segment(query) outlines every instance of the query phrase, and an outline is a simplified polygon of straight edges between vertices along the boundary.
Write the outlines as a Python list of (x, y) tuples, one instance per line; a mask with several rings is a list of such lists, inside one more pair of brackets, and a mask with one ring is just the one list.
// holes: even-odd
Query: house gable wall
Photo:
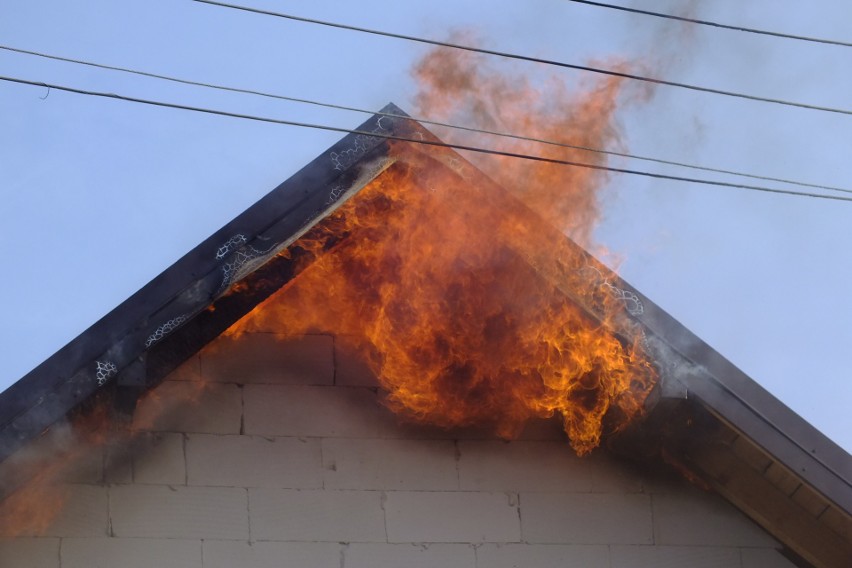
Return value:
[(115, 449), (98, 449), (78, 461), (74, 474), (65, 478), (67, 500), (58, 518), (42, 532), (0, 539), (0, 565), (63, 568), (86, 566), (205, 568), (294, 566), (365, 567), (538, 567), (627, 568), (669, 566), (709, 568), (791, 568), (778, 543), (722, 499), (675, 478), (644, 472), (601, 451), (583, 459), (574, 456), (555, 420), (531, 424), (519, 439), (508, 444), (476, 429), (452, 432), (403, 423), (382, 405), (375, 377), (330, 334), (288, 338), (258, 330), (234, 339), (224, 336), (187, 362), (141, 402), (134, 419), (133, 449), (112, 460)]

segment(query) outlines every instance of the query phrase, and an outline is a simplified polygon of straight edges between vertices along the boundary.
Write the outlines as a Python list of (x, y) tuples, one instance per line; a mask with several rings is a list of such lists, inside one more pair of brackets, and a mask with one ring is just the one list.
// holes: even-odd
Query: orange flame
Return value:
[[(641, 348), (641, 334), (633, 330), (603, 275), (605, 269), (565, 238), (563, 231), (588, 240), (598, 212), (597, 191), (606, 180), (600, 171), (501, 159), (482, 159), (482, 167), (520, 196), (527, 207), (452, 152), (392, 144), (389, 152), (395, 163), (321, 224), (323, 229), (297, 244), (317, 253), (316, 260), (293, 281), (231, 329), (231, 334), (256, 324), (287, 333), (333, 332), (363, 353), (387, 392), (387, 404), (406, 418), (450, 428), (479, 424), (488, 424), (502, 437), (518, 436), (526, 420), (560, 413), (573, 448), (582, 455), (598, 445), (603, 433), (620, 429), (639, 413), (656, 377)], [(418, 105), (436, 109), (430, 116), (451, 120), (462, 107), (481, 125), (579, 145), (602, 146), (616, 138), (612, 122), (621, 81), (608, 78), (584, 93), (571, 93), (560, 83), (546, 92), (533, 89), (529, 82), (488, 75), (475, 65), (475, 58), (437, 50), (428, 55), (414, 71), (424, 84)], [(604, 157), (552, 146), (536, 149), (538, 154), (602, 164)], [(513, 141), (510, 150), (527, 150), (530, 143)], [(542, 116), (529, 114), (535, 109), (551, 111)], [(554, 119), (554, 110), (568, 111)]]
[(66, 500), (68, 492), (66, 487), (60, 484), (59, 480), (67, 464), (68, 458), (61, 458), (56, 462), (44, 465), (41, 470), (33, 474), (25, 486), (0, 503), (0, 534), (5, 537), (32, 536), (42, 536), (59, 515)]
[(80, 469), (88, 467), (93, 457), (100, 462), (103, 449), (118, 431), (113, 425), (106, 407), (97, 403), (88, 413), (75, 416), (67, 426), (57, 426), (43, 434), (42, 438), (16, 456), (10, 459), (10, 463), (4, 463), (5, 471), (26, 482), (18, 489), (0, 502), (0, 534), (4, 537), (31, 536), (42, 536), (47, 532), (60, 515), (69, 496), (67, 482), (78, 474)]
[[(625, 104), (647, 100), (652, 91), (649, 85), (626, 84), (622, 77), (605, 77), (572, 89), (561, 76), (548, 76), (535, 82), (533, 78), (518, 72), (501, 72), (489, 66), (489, 61), (480, 55), (445, 49), (435, 49), (414, 66), (413, 74), (421, 88), (415, 98), (415, 115), (428, 117), (433, 120), (496, 132), (518, 134), (529, 138), (556, 142), (562, 146), (440, 128), (438, 132), (445, 141), (454, 142), (463, 135), (464, 142), (502, 150), (600, 166), (607, 163), (607, 155), (580, 148), (623, 150), (616, 123), (616, 111)], [(511, 158), (478, 155), (473, 157), (481, 167), (543, 217), (584, 246), (592, 245), (590, 233), (599, 217), (599, 193), (607, 181), (607, 173), (600, 170), (543, 163), (534, 163)], [(622, 72), (636, 71), (622, 61), (608, 61), (600, 66)]]

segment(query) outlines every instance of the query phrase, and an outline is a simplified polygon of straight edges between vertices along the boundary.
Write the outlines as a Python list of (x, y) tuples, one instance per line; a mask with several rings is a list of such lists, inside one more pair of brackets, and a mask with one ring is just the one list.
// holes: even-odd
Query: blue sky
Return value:
[[(5, 251), (0, 295), (4, 300), (4, 325), (0, 326), (0, 389), (8, 386), (341, 136), (334, 134), (149, 107), (52, 91), (0, 82), (0, 233)], [(852, 406), (848, 352), (851, 345), (852, 203), (772, 195), (621, 176), (613, 176), (605, 198), (605, 216), (596, 233), (631, 283), (847, 450), (852, 449), (852, 430), (846, 410)], [(0, 44), (186, 78), (371, 109), (392, 101), (408, 109), (416, 87), (408, 72), (426, 46), (227, 10), (188, 1), (0, 0)], [(613, 57), (639, 58), (666, 79), (834, 107), (852, 108), (852, 48), (834, 47), (679, 24), (556, 0), (312, 1), (244, 0), (247, 5), (409, 34), (445, 39), (451, 29), (472, 30), (482, 46), (581, 64)], [(625, 146), (632, 153), (852, 188), (852, 160), (848, 160), (852, 117), (739, 100), (662, 87), (648, 104), (626, 108), (618, 117)], [(352, 127), (364, 120), (361, 115), (179, 85), (0, 51), (0, 74), (271, 117)], [(848, 40), (852, 5), (841, 0), (819, 2), (718, 0), (698, 4), (694, 16), (747, 26)], [(645, 0), (630, 5), (669, 13), (692, 3)], [(617, 165), (681, 174), (679, 170), (621, 160)], [(583, 73), (563, 70), (567, 82), (584, 81)]]

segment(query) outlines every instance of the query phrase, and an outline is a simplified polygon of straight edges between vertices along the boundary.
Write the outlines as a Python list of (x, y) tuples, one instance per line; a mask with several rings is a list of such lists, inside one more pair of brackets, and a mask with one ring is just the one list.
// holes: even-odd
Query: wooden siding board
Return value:
[(716, 490), (801, 556), (818, 567), (831, 568), (847, 568), (852, 557), (852, 543), (823, 528), (818, 520), (788, 498), (760, 474), (746, 465), (727, 448), (716, 445), (707, 445), (694, 448), (689, 457), (697, 470), (703, 472), (707, 479)]

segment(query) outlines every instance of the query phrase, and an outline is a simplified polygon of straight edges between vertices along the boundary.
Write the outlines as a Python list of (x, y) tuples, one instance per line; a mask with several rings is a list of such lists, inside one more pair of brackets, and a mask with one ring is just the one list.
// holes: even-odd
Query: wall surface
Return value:
[[(403, 423), (382, 406), (374, 377), (330, 335), (315, 335), (292, 339), (257, 331), (235, 339), (221, 338), (192, 359), (141, 402), (133, 423), (134, 436), (122, 447), (94, 448), (63, 477), (61, 513), (40, 530), (8, 530), (0, 542), (0, 566), (31, 568), (231, 568), (314, 567), (347, 568), (513, 568), (792, 568), (773, 539), (720, 498), (693, 487), (678, 478), (644, 472), (601, 451), (581, 459), (573, 455), (556, 421), (531, 424), (520, 439), (507, 444), (482, 431), (449, 432)], [(7, 502), (0, 506), (0, 515), (14, 515)]]

